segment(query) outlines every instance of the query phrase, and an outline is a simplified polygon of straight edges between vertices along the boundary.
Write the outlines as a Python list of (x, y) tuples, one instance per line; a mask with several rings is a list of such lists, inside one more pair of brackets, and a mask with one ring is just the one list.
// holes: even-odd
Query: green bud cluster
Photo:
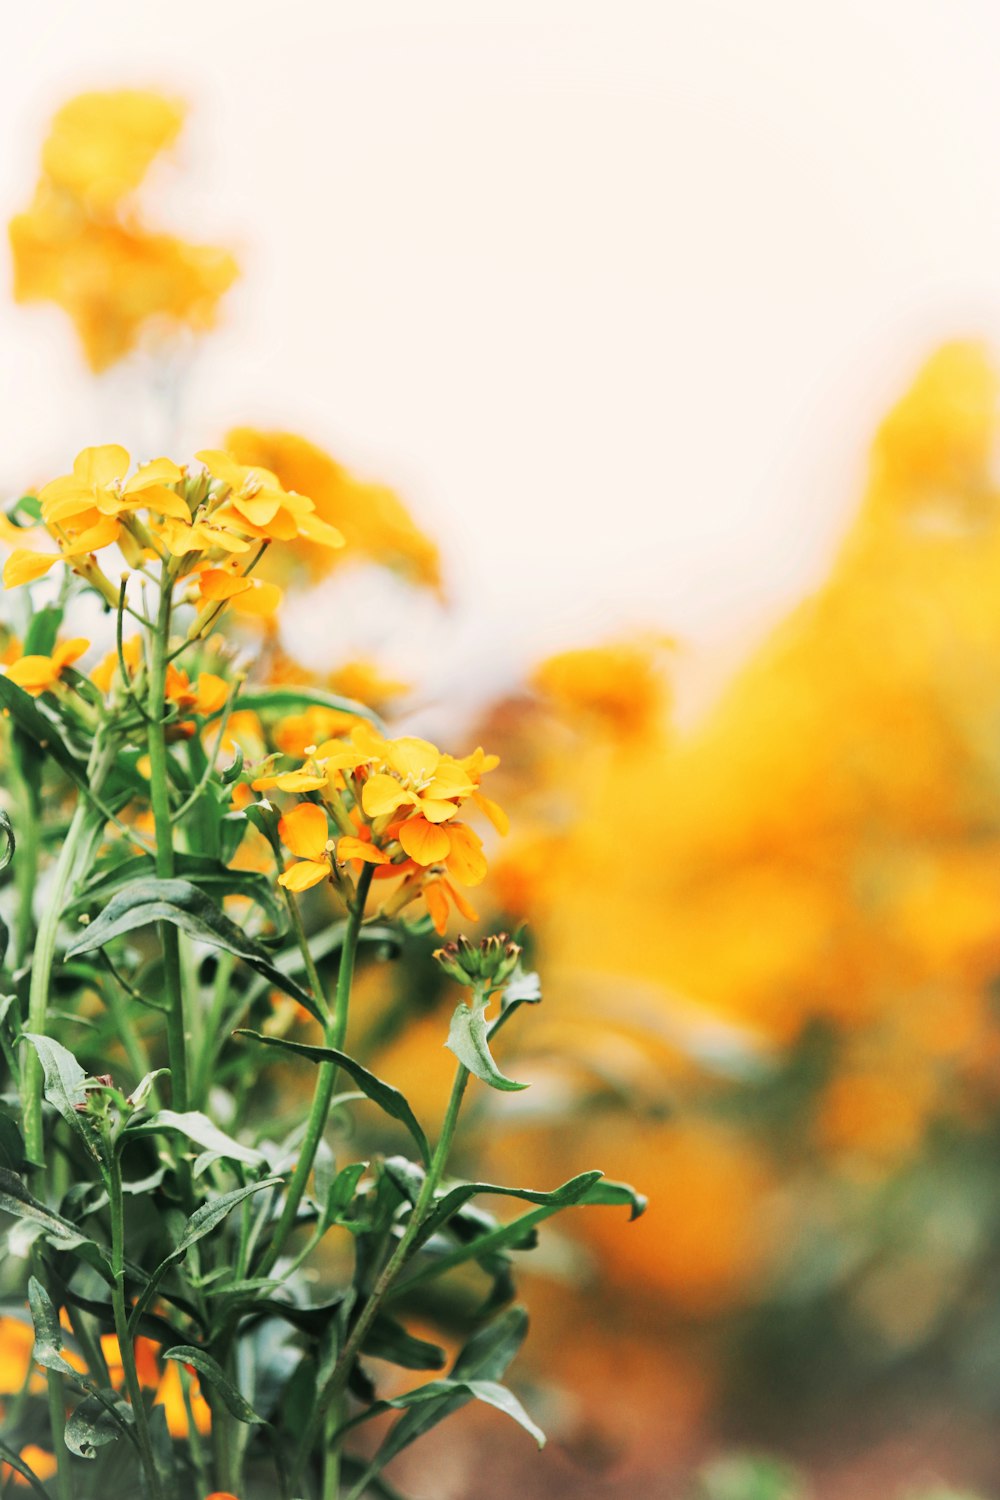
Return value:
[(509, 978), (516, 968), (522, 949), (505, 931), (482, 939), (478, 945), (474, 945), (463, 935), (434, 952), (434, 956), (446, 973), (459, 983), (476, 987), (497, 988)]

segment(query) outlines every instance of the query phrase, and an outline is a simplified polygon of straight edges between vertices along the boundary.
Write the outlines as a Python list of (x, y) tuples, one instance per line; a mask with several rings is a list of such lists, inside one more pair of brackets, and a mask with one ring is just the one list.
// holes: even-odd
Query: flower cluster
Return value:
[(10, 237), (15, 273), (15, 295), (18, 301), (52, 301), (63, 307), (73, 321), (90, 367), (99, 372), (129, 352), (147, 329), (207, 328), (213, 322), (217, 303), (239, 274), (236, 262), (226, 249), (189, 243), (168, 233), (150, 231), (141, 221), (132, 197), (154, 159), (173, 142), (183, 122), (183, 111), (174, 101), (141, 90), (86, 93), (70, 101), (56, 114), (42, 152), (42, 171), (31, 206), (10, 222)]
[[(270, 770), (252, 782), (254, 790), (282, 792), (307, 797), (284, 813), (278, 831), (295, 860), (278, 879), (285, 888), (297, 893), (328, 879), (344, 880), (346, 865), (373, 864), (380, 878), (402, 877), (402, 883), (385, 907), (396, 913), (419, 895), (423, 896), (436, 929), (444, 932), (452, 903), (471, 922), (479, 919), (457, 887), (477, 886), (486, 877), (487, 865), (480, 836), (457, 816), (467, 803), (477, 807), (501, 833), (507, 830), (506, 814), (480, 790), (480, 779), (499, 762), (479, 748), (464, 758), (451, 757), (426, 740), (410, 736), (388, 740), (363, 721), (349, 735), (307, 748), (307, 757), (296, 770)], [(331, 820), (338, 832), (331, 836)]]
[(39, 492), (40, 521), (57, 551), (19, 544), (33, 538), (7, 523), (3, 538), (16, 544), (2, 571), (7, 589), (31, 582), (62, 561), (92, 584), (111, 603), (117, 602), (118, 591), (97, 565), (96, 553), (116, 544), (128, 563), (137, 569), (159, 558), (176, 578), (196, 574), (197, 597), (209, 616), (232, 599), (238, 607), (273, 608), (281, 596), (274, 587), (249, 578), (250, 567), (270, 541), (308, 537), (313, 544), (336, 549), (344, 544), (341, 532), (316, 516), (312, 500), (293, 491), (286, 491), (270, 470), (238, 464), (227, 453), (209, 449), (196, 455), (205, 468), (194, 476), (165, 457), (141, 464), (129, 478), (130, 456), (122, 446), (112, 444), (85, 448), (75, 459), (72, 473), (49, 482)]

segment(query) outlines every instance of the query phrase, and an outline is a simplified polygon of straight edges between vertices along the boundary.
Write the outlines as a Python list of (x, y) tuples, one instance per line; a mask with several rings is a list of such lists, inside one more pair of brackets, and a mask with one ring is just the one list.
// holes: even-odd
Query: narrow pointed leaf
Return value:
[(218, 1393), (232, 1416), (239, 1421), (249, 1424), (267, 1425), (264, 1419), (257, 1414), (230, 1380), (216, 1360), (201, 1349), (191, 1346), (180, 1345), (164, 1351), (164, 1358), (180, 1361), (191, 1365)]
[(261, 1153), (236, 1141), (222, 1131), (206, 1116), (199, 1111), (177, 1112), (166, 1109), (126, 1129), (128, 1136), (150, 1135), (165, 1131), (177, 1132), (184, 1135), (205, 1150), (255, 1168), (265, 1165), (266, 1160)]
[(195, 939), (232, 953), (272, 984), (299, 1002), (316, 1018), (320, 1019), (313, 997), (293, 979), (275, 966), (266, 950), (226, 916), (224, 912), (190, 881), (179, 879), (160, 880), (149, 879), (135, 882), (129, 889), (118, 892), (94, 921), (77, 936), (67, 950), (68, 959), (99, 948), (114, 939), (138, 928), (160, 921), (171, 923)]
[(293, 1042), (285, 1038), (268, 1036), (246, 1029), (239, 1029), (233, 1035), (248, 1037), (264, 1045), (275, 1047), (306, 1058), (315, 1063), (331, 1062), (348, 1074), (360, 1089), (389, 1116), (404, 1125), (416, 1143), (425, 1164), (429, 1164), (431, 1156), (428, 1140), (404, 1095), (396, 1088), (375, 1076), (349, 1055), (333, 1048)]

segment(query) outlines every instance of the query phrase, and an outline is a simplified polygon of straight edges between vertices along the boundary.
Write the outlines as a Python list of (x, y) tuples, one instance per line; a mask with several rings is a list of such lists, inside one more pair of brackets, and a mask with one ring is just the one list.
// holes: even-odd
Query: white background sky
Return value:
[[(397, 635), (389, 654), (405, 668), (436, 649), (435, 690), (467, 680), (480, 662), (491, 679), (511, 674), (541, 652), (651, 623), (682, 636), (704, 680), (817, 581), (851, 513), (872, 425), (937, 339), (972, 333), (1000, 342), (1000, 6), (989, 0), (432, 0), (65, 0), (4, 7), (0, 112), (0, 217), (27, 204), (46, 118), (61, 100), (81, 88), (152, 85), (188, 98), (192, 114), (173, 163), (152, 183), (150, 219), (235, 246), (245, 269), (222, 332), (206, 343), (192, 377), (179, 458), (241, 420), (301, 430), (362, 471), (394, 484), (444, 545), (454, 606), (442, 623), (423, 618)], [(82, 443), (135, 436), (132, 378), (113, 375), (96, 389), (58, 312), (0, 302), (0, 484), (12, 490), (62, 467)], [(405, 618), (387, 598), (382, 613), (351, 596), (348, 646), (393, 633)], [(310, 610), (291, 624), (334, 656), (338, 621)]]

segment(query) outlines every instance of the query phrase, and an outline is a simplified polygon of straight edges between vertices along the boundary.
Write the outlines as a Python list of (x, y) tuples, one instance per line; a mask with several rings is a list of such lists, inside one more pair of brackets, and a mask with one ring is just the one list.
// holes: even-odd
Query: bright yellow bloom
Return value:
[(165, 689), (167, 699), (184, 712), (193, 709), (198, 715), (209, 716), (217, 712), (224, 706), (229, 694), (229, 685), (218, 675), (204, 672), (199, 674), (196, 685), (192, 684), (187, 673), (178, 669), (171, 663), (167, 668)]
[(300, 536), (322, 546), (339, 549), (345, 543), (341, 532), (318, 517), (312, 500), (293, 491), (286, 491), (274, 473), (264, 468), (239, 464), (229, 453), (216, 450), (203, 450), (196, 455), (214, 479), (218, 480), (227, 490), (226, 503), (216, 516), (217, 521), (246, 536), (267, 540), (291, 541)]
[[(312, 496), (319, 517), (342, 533), (348, 542), (347, 559), (364, 558), (402, 574), (418, 584), (440, 592), (441, 582), (439, 551), (432, 541), (419, 529), (395, 493), (383, 485), (361, 481), (322, 450), (305, 439), (289, 433), (241, 427), (231, 431), (226, 438), (227, 447), (240, 463), (265, 466), (279, 476), (284, 485)], [(338, 558), (315, 545), (304, 532), (289, 550), (303, 561), (314, 577), (323, 576)], [(285, 552), (268, 560), (268, 571), (286, 568)], [(344, 688), (338, 689), (369, 702), (368, 698)]]
[(118, 517), (143, 507), (165, 516), (188, 520), (191, 512), (182, 497), (167, 487), (184, 481), (184, 471), (167, 458), (160, 458), (140, 466), (131, 478), (126, 479), (130, 464), (130, 455), (120, 444), (83, 448), (74, 461), (72, 474), (48, 482), (39, 493), (43, 520), (47, 526), (79, 531), (98, 524), (102, 517)]
[[(107, 654), (102, 661), (90, 674), (91, 680), (105, 696), (109, 694), (116, 678), (120, 673), (120, 664), (117, 649)], [(130, 677), (134, 676), (143, 660), (143, 645), (141, 636), (135, 636), (123, 641), (122, 655)]]
[(303, 891), (325, 880), (332, 874), (333, 866), (332, 860), (333, 844), (329, 836), (329, 828), (327, 816), (323, 809), (312, 803), (300, 803), (279, 820), (278, 829), (280, 836), (297, 860), (278, 877), (279, 884), (296, 893)]
[(399, 841), (406, 854), (420, 867), (442, 866), (459, 884), (470, 886), (481, 883), (487, 872), (487, 863), (479, 836), (465, 824), (457, 822), (438, 824), (427, 821), (421, 814), (409, 818), (400, 825), (398, 832)]
[(184, 108), (156, 93), (134, 90), (83, 93), (70, 100), (57, 111), (42, 150), (42, 168), (52, 182), (94, 210), (107, 214), (126, 194), (138, 187), (155, 157), (173, 143), (183, 123)]
[(82, 638), (74, 638), (55, 646), (51, 656), (34, 654), (23, 655), (5, 668), (4, 675), (22, 689), (33, 696), (52, 690), (58, 682), (64, 669), (82, 656), (90, 646), (90, 642)]
[(460, 763), (442, 753), (429, 742), (415, 737), (404, 737), (384, 742), (384, 767), (366, 782), (362, 795), (362, 804), (366, 815), (377, 818), (388, 815), (404, 807), (416, 809), (429, 823), (437, 824), (454, 817), (458, 810), (458, 800), (472, 794), (477, 788)]

